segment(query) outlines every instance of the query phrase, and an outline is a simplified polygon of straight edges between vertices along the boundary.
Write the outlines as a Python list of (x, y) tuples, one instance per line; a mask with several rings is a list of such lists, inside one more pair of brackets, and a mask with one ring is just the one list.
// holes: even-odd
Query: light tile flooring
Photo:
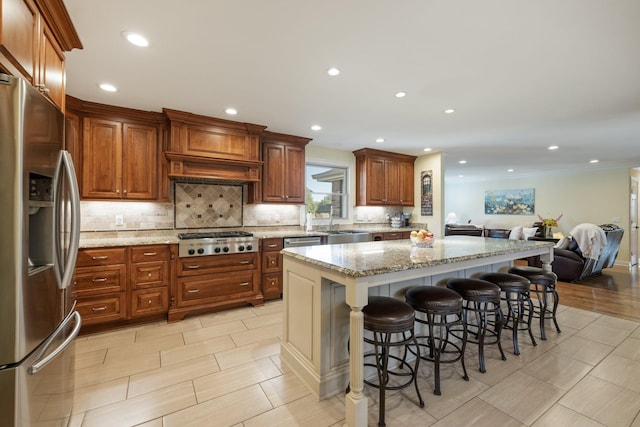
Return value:
[[(256, 308), (249, 307), (189, 318), (173, 324), (159, 323), (81, 337), (77, 341), (76, 372), (77, 391), (71, 425), (77, 427), (141, 425), (148, 427), (199, 426), (341, 426), (344, 421), (344, 394), (319, 402), (279, 360), (279, 340), (282, 328), (282, 303), (278, 300)], [(525, 333), (520, 334), (521, 356), (513, 356), (509, 333), (502, 336), (507, 361), (499, 360), (496, 349), (487, 349), (487, 373), (478, 373), (477, 353), (471, 344), (466, 358), (470, 381), (463, 381), (459, 364), (444, 366), (442, 370), (442, 397), (432, 394), (432, 364), (421, 363), (419, 384), (425, 403), (423, 410), (415, 404), (415, 390), (411, 388), (388, 394), (386, 419), (389, 426), (625, 426), (640, 427), (640, 328), (638, 323), (568, 307), (560, 306), (558, 316), (563, 333), (547, 328), (548, 339), (533, 347)], [(370, 398), (369, 425), (376, 425), (378, 414), (376, 390), (365, 387)]]

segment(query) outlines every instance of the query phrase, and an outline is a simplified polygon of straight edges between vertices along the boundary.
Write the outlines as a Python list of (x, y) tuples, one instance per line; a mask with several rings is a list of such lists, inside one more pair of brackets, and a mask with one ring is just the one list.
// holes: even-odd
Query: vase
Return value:
[(553, 238), (553, 234), (552, 227), (548, 226), (546, 227), (545, 228), (545, 237), (548, 238)]

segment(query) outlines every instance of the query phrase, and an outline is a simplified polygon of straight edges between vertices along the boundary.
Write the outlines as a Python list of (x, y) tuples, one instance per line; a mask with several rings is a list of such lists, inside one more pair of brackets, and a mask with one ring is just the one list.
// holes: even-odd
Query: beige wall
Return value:
[(445, 184), (445, 209), (456, 213), (462, 224), (470, 220), (475, 224), (481, 224), (488, 228), (511, 228), (517, 225), (529, 225), (538, 220), (536, 215), (484, 215), (484, 195), (487, 190), (526, 188), (535, 188), (535, 213), (545, 217), (556, 217), (563, 214), (557, 231), (567, 234), (575, 225), (586, 222), (596, 224), (613, 223), (625, 229), (624, 235), (617, 260), (618, 264), (629, 264), (629, 168), (600, 171), (550, 174), (532, 177), (495, 181), (485, 181), (455, 184)]

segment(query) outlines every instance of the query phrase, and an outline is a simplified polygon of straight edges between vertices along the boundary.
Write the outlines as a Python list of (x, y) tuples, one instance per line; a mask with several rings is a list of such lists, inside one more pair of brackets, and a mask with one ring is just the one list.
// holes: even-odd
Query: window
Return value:
[(344, 219), (348, 218), (347, 185), (347, 168), (307, 163), (306, 166), (306, 206), (307, 212), (311, 213), (314, 218), (329, 218), (331, 211), (333, 211), (333, 219)]

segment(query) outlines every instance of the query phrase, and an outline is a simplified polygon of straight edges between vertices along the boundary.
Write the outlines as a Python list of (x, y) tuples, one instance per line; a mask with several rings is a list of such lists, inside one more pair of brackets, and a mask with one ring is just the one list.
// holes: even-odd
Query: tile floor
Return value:
[[(77, 341), (76, 373), (77, 389), (71, 425), (77, 427), (141, 425), (147, 427), (200, 426), (342, 426), (344, 419), (343, 394), (318, 402), (278, 358), (282, 303), (278, 300), (256, 308), (249, 307), (189, 318), (173, 324), (159, 323), (80, 337)], [(478, 373), (477, 353), (471, 344), (466, 358), (470, 381), (462, 381), (459, 363), (442, 368), (442, 397), (432, 394), (432, 364), (421, 363), (419, 384), (425, 401), (423, 410), (414, 404), (415, 392), (413, 388), (387, 394), (387, 426), (625, 426), (640, 427), (640, 323), (562, 306), (557, 313), (563, 333), (547, 332), (550, 339), (533, 347), (524, 333), (520, 336), (521, 356), (513, 356), (509, 333), (502, 337), (507, 361), (500, 361), (494, 348), (487, 351), (487, 373)], [(377, 390), (364, 388), (370, 398), (369, 425), (377, 425)]]

